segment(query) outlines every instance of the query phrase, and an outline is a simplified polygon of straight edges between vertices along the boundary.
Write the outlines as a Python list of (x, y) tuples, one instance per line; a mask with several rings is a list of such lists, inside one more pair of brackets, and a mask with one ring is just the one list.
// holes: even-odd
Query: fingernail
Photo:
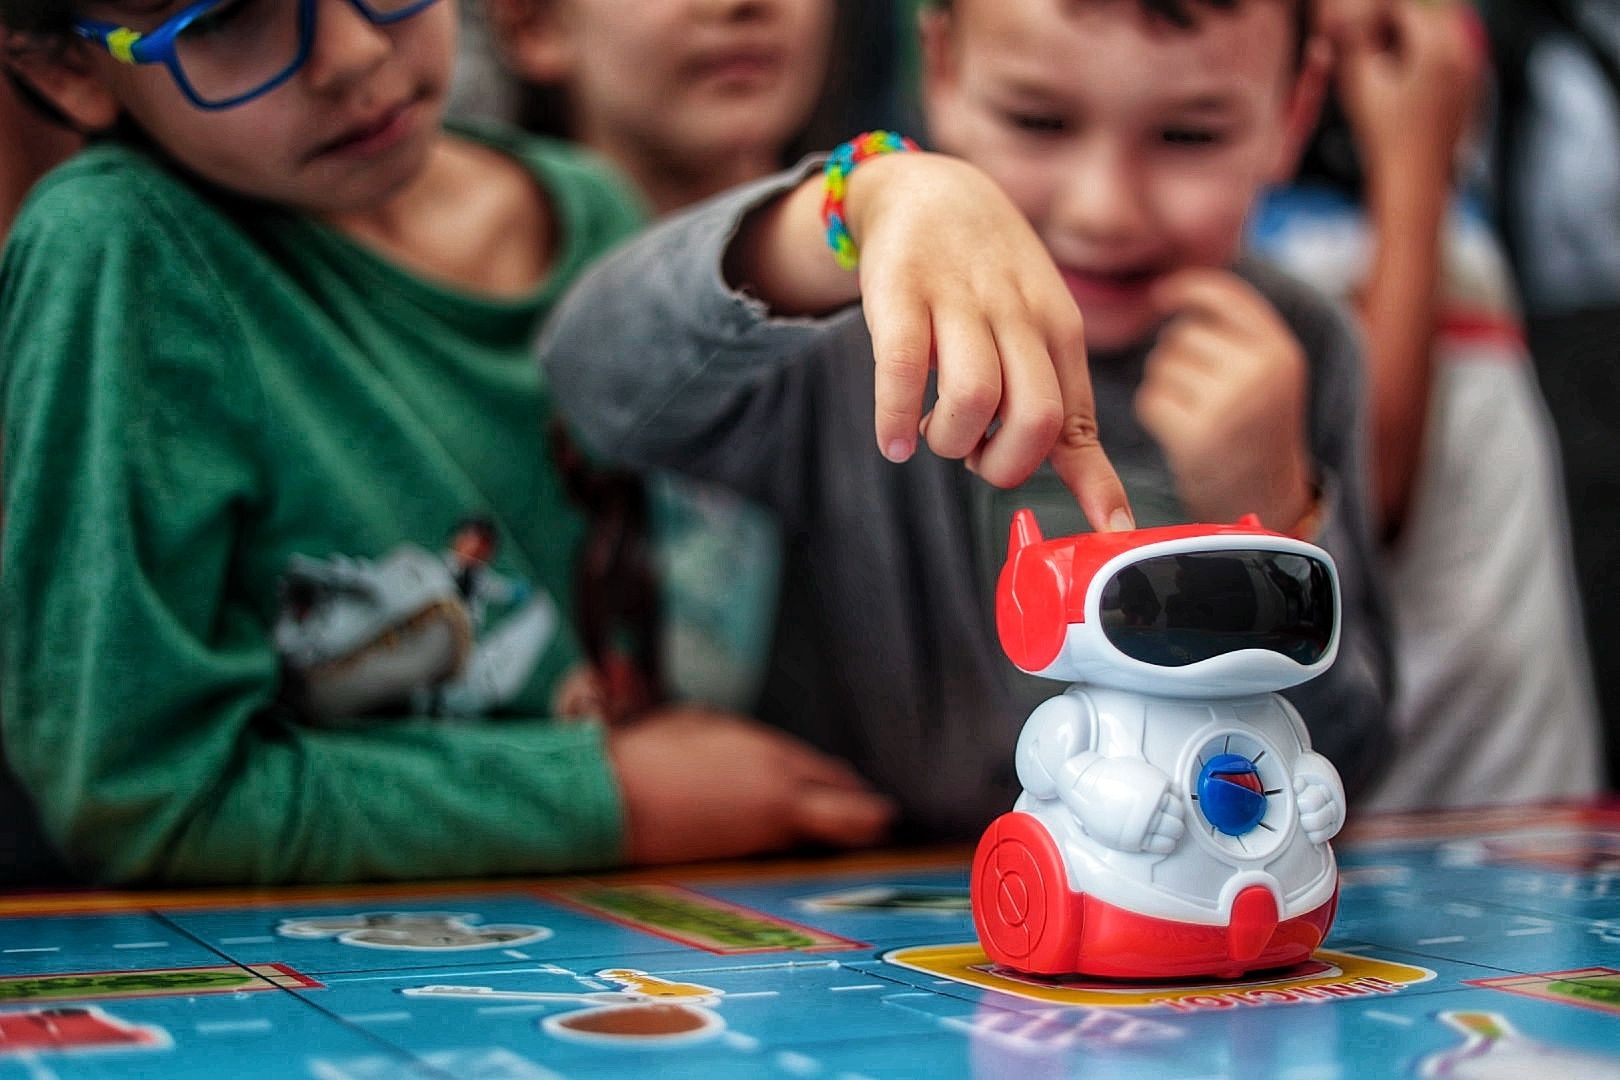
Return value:
[(902, 463), (909, 460), (913, 452), (913, 445), (906, 440), (897, 438), (889, 442), (883, 451), (885, 458), (894, 463)]
[(1112, 512), (1108, 521), (1110, 531), (1127, 531), (1135, 528), (1134, 518), (1126, 508), (1121, 507)]

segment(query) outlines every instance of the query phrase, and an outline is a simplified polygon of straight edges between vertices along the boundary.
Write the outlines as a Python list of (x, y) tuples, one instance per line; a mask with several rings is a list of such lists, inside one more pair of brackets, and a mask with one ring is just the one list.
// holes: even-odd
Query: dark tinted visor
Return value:
[(1119, 651), (1136, 660), (1164, 667), (1180, 667), (1246, 648), (1276, 651), (1304, 666), (1319, 661), (1329, 646), (1333, 627), (1334, 601), (1332, 578), (1325, 563), (1303, 555), (1265, 550), (1237, 550), (1177, 554), (1145, 559), (1121, 569), (1106, 583), (1101, 598), (1101, 624), (1106, 637)]

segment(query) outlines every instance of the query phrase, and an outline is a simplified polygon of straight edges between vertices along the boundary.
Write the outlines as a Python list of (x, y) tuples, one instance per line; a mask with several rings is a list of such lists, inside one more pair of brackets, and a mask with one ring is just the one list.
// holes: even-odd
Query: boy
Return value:
[[(1015, 798), (1012, 749), (1025, 714), (1052, 687), (1017, 676), (994, 643), (991, 594), (1014, 507), (1036, 505), (1049, 536), (1080, 526), (1069, 486), (1091, 523), (1130, 524), (1123, 507), (1111, 511), (1075, 454), (1101, 439), (1145, 525), (1258, 514), (1267, 526), (1313, 539), (1335, 554), (1343, 584), (1344, 640), (1336, 667), (1291, 696), (1352, 789), (1369, 780), (1387, 743), (1388, 662), (1371, 583), (1360, 376), (1346, 324), (1312, 293), (1260, 267), (1235, 262), (1246, 212), (1263, 183), (1287, 176), (1320, 97), (1323, 71), (1293, 2), (1176, 3), (1123, 0), (973, 0), (924, 17), (928, 119), (941, 146), (980, 166), (1021, 209), (1083, 314), (1101, 432), (1068, 390), (1082, 362), (1077, 326), (1023, 320), (1018, 297), (970, 320), (947, 293), (994, 290), (976, 259), (935, 266), (956, 223), (944, 218), (907, 253), (885, 242), (908, 153), (865, 161), (848, 178), (848, 227), (862, 253), (858, 278), (840, 273), (820, 242), (821, 179), (791, 173), (715, 201), (644, 236), (604, 264), (564, 303), (542, 346), (559, 400), (589, 445), (635, 463), (669, 465), (723, 481), (777, 508), (788, 536), (784, 601), (761, 716), (855, 765), (899, 802), (906, 833), (923, 836), (971, 836)], [(1024, 239), (1012, 228), (976, 238), (988, 256)], [(937, 366), (937, 400), (919, 425), (929, 364)], [(866, 328), (848, 312), (815, 319), (863, 296)], [(927, 205), (935, 193), (921, 182), (903, 197)], [(961, 459), (993, 487), (976, 483), (949, 459)], [(935, 455), (912, 455), (919, 430)], [(880, 195), (862, 188), (887, 172)], [(1030, 472), (1054, 446), (1050, 468)]]

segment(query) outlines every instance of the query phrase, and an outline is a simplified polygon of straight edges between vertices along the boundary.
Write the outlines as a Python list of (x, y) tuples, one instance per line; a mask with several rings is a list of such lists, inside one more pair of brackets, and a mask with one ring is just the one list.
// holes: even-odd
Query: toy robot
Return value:
[(1031, 511), (1017, 513), (997, 594), (997, 627), (1005, 653), (1026, 673), (1076, 682), (1029, 715), (1016, 748), (1016, 766), (1023, 792), (1013, 810), (993, 822), (978, 845), (972, 873), (972, 909), (981, 944), (994, 962), (1023, 972), (1137, 978), (1228, 976), (1305, 960), (1328, 932), (1337, 904), (1337, 867), (1328, 842), (1344, 821), (1344, 788), (1332, 763), (1313, 751), (1299, 714), (1276, 691), (1307, 681), (1332, 665), (1339, 641), (1339, 600), (1334, 562), (1318, 547), (1264, 529), (1252, 515), (1233, 525), (1191, 525), (1043, 540)]

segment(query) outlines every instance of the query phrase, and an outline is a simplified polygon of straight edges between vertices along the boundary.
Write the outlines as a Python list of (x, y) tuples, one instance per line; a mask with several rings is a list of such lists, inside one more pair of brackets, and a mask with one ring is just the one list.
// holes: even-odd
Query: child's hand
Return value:
[(1300, 345), (1275, 309), (1246, 282), (1226, 270), (1194, 269), (1172, 274), (1154, 289), (1154, 303), (1171, 318), (1147, 360), (1144, 378), (1135, 398), (1136, 416), (1164, 450), (1186, 510), (1195, 521), (1228, 522), (1253, 511), (1267, 527), (1287, 532), (1305, 516), (1311, 505), (1312, 469), (1305, 439), (1306, 361)]
[(1448, 188), (1456, 148), (1480, 92), (1484, 58), (1481, 36), (1469, 22), (1477, 18), (1466, 5), (1449, 0), (1438, 2), (1399, 1), (1378, 7), (1368, 21), (1347, 26), (1334, 40), (1338, 56), (1338, 90), (1375, 189), (1393, 182), (1416, 182)]
[(867, 846), (881, 839), (894, 814), (893, 802), (873, 792), (848, 764), (820, 753), (788, 735), (736, 716), (691, 705), (660, 709), (608, 733), (608, 751), (620, 784), (626, 819), (626, 852), (631, 863), (662, 863), (732, 857), (780, 849), (807, 841), (843, 847)]
[[(936, 154), (895, 154), (867, 161), (851, 175), (846, 204), (851, 232), (860, 249), (860, 286), (876, 362), (876, 434), (880, 450), (893, 461), (911, 456), (919, 430), (937, 455), (966, 461), (969, 468), (996, 486), (1015, 487), (1049, 458), (1095, 529), (1129, 528), (1132, 522), (1123, 489), (1099, 442), (1080, 313), (1044, 247), (1027, 220), (989, 177), (966, 163)], [(927, 417), (920, 415), (929, 368), (937, 368), (938, 401)]]

